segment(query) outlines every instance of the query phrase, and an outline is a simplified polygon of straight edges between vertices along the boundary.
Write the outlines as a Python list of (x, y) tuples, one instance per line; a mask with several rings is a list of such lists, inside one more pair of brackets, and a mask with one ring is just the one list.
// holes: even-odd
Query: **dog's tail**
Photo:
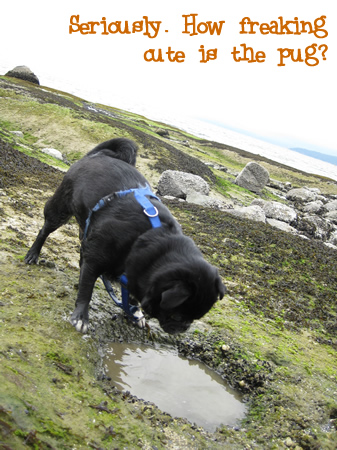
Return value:
[(113, 158), (123, 160), (131, 165), (135, 166), (138, 147), (135, 142), (125, 138), (116, 138), (104, 142), (95, 147), (95, 148), (87, 153), (87, 156), (91, 157), (100, 154)]

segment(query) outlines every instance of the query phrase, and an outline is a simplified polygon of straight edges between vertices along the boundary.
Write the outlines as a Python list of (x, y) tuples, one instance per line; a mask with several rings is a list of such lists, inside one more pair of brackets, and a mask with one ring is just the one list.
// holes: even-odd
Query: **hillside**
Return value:
[[(101, 285), (97, 283), (92, 304), (90, 333), (82, 337), (67, 321), (73, 308), (79, 273), (78, 265), (79, 253), (78, 228), (73, 220), (50, 237), (43, 249), (39, 266), (26, 266), (22, 260), (43, 221), (43, 205), (58, 184), (69, 165), (100, 142), (114, 137), (123, 136), (135, 140), (139, 146), (138, 167), (155, 187), (162, 172), (167, 169), (181, 170), (199, 175), (209, 182), (214, 196), (246, 205), (258, 196), (234, 184), (235, 174), (251, 160), (259, 161), (269, 171), (271, 178), (297, 186), (319, 187), (323, 194), (337, 194), (337, 185), (330, 180), (304, 173), (228, 146), (199, 139), (174, 128), (122, 110), (90, 103), (66, 93), (0, 76), (0, 361), (0, 448), (19, 449), (28, 447), (42, 449), (104, 448), (165, 448), (192, 449), (254, 448), (334, 449), (337, 445), (337, 353), (336, 301), (337, 297), (336, 251), (315, 240), (305, 240), (261, 223), (240, 219), (221, 211), (172, 200), (164, 200), (188, 236), (192, 237), (207, 259), (218, 268), (229, 293), (190, 331), (173, 339), (155, 327), (150, 332), (138, 330), (127, 322), (111, 303)], [(247, 418), (236, 428), (223, 427), (210, 434), (180, 418), (173, 418), (147, 402), (115, 389), (112, 380), (107, 380), (102, 367), (102, 358), (108, 341), (163, 342), (176, 347), (181, 354), (199, 359), (215, 370), (246, 398), (248, 409)], [(46, 147), (58, 149), (64, 156), (64, 163), (40, 152)], [(263, 199), (275, 199), (272, 190), (264, 189)], [(210, 163), (227, 167), (227, 173), (204, 163)]]

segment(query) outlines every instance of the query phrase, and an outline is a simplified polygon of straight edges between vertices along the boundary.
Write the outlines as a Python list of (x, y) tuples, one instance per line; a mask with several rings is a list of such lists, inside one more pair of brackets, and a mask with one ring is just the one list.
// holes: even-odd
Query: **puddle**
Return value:
[(141, 399), (154, 403), (163, 411), (175, 417), (182, 417), (213, 433), (219, 425), (235, 426), (246, 414), (246, 405), (242, 403), (240, 395), (227, 386), (219, 375), (215, 373), (202, 363), (179, 356), (174, 350), (163, 347), (154, 348), (143, 345), (113, 343), (109, 349), (105, 362), (108, 374), (111, 378), (114, 385), (121, 390), (127, 391)]

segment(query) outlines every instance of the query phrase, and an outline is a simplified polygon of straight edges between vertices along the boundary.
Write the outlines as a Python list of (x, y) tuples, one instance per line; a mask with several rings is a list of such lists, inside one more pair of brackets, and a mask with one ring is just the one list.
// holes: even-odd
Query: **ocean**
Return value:
[[(110, 92), (96, 86), (88, 87), (83, 87), (69, 83), (59, 79), (44, 76), (43, 81), (43, 85), (75, 95), (88, 101), (114, 107), (132, 112), (146, 117), (178, 128), (198, 137), (218, 142), (250, 152), (254, 154), (260, 155), (274, 161), (306, 172), (324, 176), (337, 181), (337, 166), (299, 153), (284, 147), (278, 146), (207, 122), (189, 117), (179, 116), (179, 112), (172, 113), (158, 109), (149, 108), (143, 103), (135, 103), (132, 99), (125, 97), (115, 92)], [(0, 74), (6, 73), (6, 70), (0, 66)]]

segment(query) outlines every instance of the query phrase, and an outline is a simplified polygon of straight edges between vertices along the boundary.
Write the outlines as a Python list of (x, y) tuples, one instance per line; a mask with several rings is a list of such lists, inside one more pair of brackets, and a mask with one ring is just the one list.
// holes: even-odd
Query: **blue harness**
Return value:
[[(114, 193), (102, 198), (90, 211), (87, 219), (86, 220), (85, 229), (83, 234), (82, 241), (86, 239), (91, 219), (93, 213), (108, 205), (111, 200), (116, 197), (120, 197), (121, 198), (131, 193), (133, 194), (138, 203), (142, 206), (144, 214), (148, 217), (153, 228), (161, 227), (161, 223), (157, 209), (151, 202), (147, 196), (160, 200), (151, 190), (148, 184), (145, 185), (147, 186), (134, 189), (131, 189)], [(119, 301), (115, 294), (112, 286), (109, 280), (102, 275), (100, 276), (109, 295), (118, 307), (122, 308), (129, 318), (135, 322), (139, 321), (140, 317), (135, 315), (139, 310), (139, 307), (135, 306), (129, 304), (129, 293), (127, 287), (128, 281), (126, 275), (124, 274), (119, 277), (121, 287), (122, 301)]]

